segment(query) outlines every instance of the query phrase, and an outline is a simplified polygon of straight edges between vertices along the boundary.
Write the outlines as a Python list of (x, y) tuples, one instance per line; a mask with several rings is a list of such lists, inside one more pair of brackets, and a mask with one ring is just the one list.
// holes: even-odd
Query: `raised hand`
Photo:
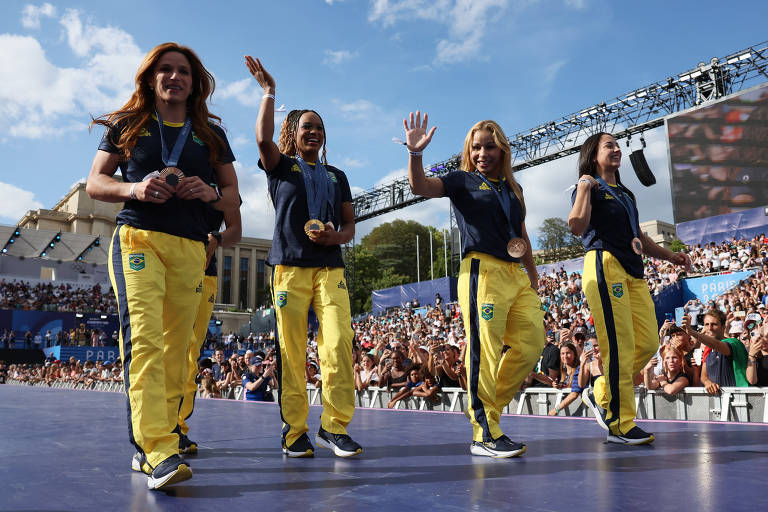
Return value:
[(250, 56), (245, 56), (245, 61), (249, 71), (254, 77), (262, 88), (267, 92), (274, 92), (276, 85), (274, 78), (267, 72), (261, 63), (258, 58), (254, 58)]
[(428, 122), (428, 116), (425, 112), (422, 121), (420, 111), (416, 111), (415, 117), (413, 111), (409, 115), (409, 119), (404, 119), (403, 121), (406, 139), (406, 145), (409, 150), (415, 152), (421, 152), (428, 146), (436, 129), (434, 126), (427, 132)]

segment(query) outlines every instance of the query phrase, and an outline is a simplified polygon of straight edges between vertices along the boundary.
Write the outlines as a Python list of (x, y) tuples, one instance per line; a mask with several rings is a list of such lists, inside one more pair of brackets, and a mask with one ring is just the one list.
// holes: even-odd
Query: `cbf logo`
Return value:
[(288, 292), (286, 291), (278, 291), (276, 295), (276, 300), (277, 306), (281, 308), (287, 305), (287, 298)]
[(328, 178), (334, 183), (338, 183), (337, 177), (336, 177), (335, 173), (328, 171), (327, 172)]
[(617, 298), (621, 298), (623, 295), (623, 285), (620, 283), (615, 283), (617, 284), (612, 284), (612, 291), (613, 295)]
[(481, 316), (484, 320), (488, 321), (492, 319), (493, 318), (494, 310), (494, 304), (483, 303), (481, 309)]
[(135, 271), (139, 271), (145, 268), (145, 257), (143, 253), (129, 254), (129, 265), (131, 269)]
[(301, 173), (301, 169), (300, 169), (299, 165), (294, 163), (291, 169), (292, 172), (296, 172)]

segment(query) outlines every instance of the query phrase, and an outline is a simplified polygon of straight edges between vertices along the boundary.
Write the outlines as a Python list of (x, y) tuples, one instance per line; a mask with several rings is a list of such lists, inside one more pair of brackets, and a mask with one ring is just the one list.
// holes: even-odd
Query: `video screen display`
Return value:
[(667, 119), (666, 123), (669, 142), (671, 186), (674, 218), (676, 223), (689, 221), (749, 209), (768, 204), (768, 83), (725, 99)]

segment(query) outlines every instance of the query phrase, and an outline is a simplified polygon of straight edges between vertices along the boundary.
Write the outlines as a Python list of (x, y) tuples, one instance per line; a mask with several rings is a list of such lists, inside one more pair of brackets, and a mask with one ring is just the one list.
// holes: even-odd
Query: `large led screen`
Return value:
[(689, 221), (749, 209), (768, 204), (768, 83), (713, 103), (668, 118), (666, 122), (669, 146), (671, 185), (675, 223)]

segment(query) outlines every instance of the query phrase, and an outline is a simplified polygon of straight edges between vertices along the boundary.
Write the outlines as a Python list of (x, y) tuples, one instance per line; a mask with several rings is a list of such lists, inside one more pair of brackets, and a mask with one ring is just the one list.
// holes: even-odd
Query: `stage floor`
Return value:
[[(654, 445), (635, 447), (606, 444), (604, 432), (592, 419), (504, 416), (501, 424), (510, 438), (527, 443), (528, 451), (522, 458), (501, 460), (473, 457), (468, 453), (471, 430), (464, 414), (358, 409), (349, 430), (365, 451), (356, 459), (340, 459), (319, 447), (314, 459), (287, 459), (280, 452), (280, 419), (277, 405), (223, 400), (198, 400), (189, 435), (200, 444), (199, 455), (188, 457), (195, 477), (161, 492), (146, 490), (146, 476), (130, 471), (132, 448), (128, 442), (124, 394), (1, 385), (0, 389), (0, 510), (49, 511), (245, 510), (342, 511), (406, 510), (410, 512), (483, 510), (548, 511), (717, 511), (758, 510), (768, 497), (768, 424), (641, 422), (641, 426), (657, 435)], [(312, 440), (319, 425), (320, 407), (311, 407), (309, 423)]]

